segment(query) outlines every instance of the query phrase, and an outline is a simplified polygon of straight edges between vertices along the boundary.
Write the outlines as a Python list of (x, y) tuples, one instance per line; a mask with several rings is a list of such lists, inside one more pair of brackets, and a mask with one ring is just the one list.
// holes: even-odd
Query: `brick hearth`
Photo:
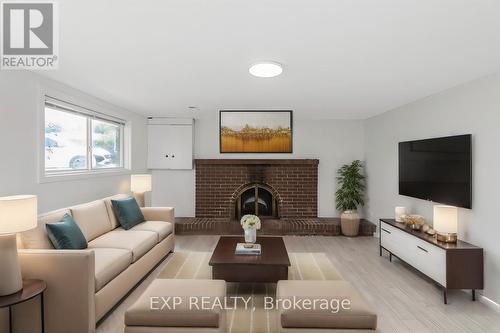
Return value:
[[(258, 235), (311, 235), (334, 236), (341, 236), (340, 218), (285, 218), (283, 219), (265, 219), (262, 224), (262, 229), (258, 231)], [(178, 217), (175, 222), (175, 230), (176, 234), (185, 235), (242, 235), (243, 231), (240, 224), (235, 220), (228, 221), (228, 219), (220, 218), (186, 218)], [(376, 225), (366, 220), (361, 219), (359, 236), (372, 236), (376, 230)]]
[(272, 191), (278, 202), (278, 215), (282, 218), (317, 218), (318, 160), (308, 159), (196, 159), (195, 163), (196, 167), (196, 206), (195, 213), (197, 218), (220, 218), (231, 219), (235, 214), (235, 201), (240, 191), (247, 186), (256, 183), (267, 185)]

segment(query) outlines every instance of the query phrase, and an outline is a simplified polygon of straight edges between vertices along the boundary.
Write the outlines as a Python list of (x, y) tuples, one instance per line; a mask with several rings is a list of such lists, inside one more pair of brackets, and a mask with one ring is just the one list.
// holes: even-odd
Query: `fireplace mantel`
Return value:
[(292, 165), (290, 164), (299, 165), (319, 165), (319, 159), (195, 159), (195, 165)]

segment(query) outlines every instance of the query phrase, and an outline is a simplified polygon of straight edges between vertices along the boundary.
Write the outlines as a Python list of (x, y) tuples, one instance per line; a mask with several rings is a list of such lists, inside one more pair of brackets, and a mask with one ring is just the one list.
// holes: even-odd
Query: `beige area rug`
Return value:
[[(227, 314), (229, 333), (271, 333), (277, 331), (276, 311), (272, 310), (265, 310), (264, 305), (265, 297), (275, 297), (276, 284), (259, 284), (227, 283), (227, 297), (252, 297), (249, 306), (253, 311), (245, 310), (243, 301), (239, 302), (235, 310), (229, 310)], [(342, 278), (324, 253), (292, 253), (288, 253), (291, 264), (289, 268), (289, 280), (335, 280)], [(206, 252), (176, 252), (158, 277), (165, 279), (211, 279), (211, 268), (208, 263), (212, 253)]]

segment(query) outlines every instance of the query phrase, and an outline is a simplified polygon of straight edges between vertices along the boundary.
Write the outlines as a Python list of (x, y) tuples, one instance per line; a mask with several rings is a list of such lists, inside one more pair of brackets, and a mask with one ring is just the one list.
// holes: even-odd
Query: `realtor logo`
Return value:
[(56, 69), (58, 64), (58, 21), (56, 4), (52, 2), (32, 2), (28, 3), (20, 2), (1, 2), (2, 38), (1, 69)]

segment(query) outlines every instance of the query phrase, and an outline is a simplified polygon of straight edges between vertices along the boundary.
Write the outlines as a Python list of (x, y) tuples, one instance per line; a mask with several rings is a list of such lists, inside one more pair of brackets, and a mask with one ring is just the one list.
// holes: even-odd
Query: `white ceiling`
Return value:
[[(293, 109), (297, 118), (365, 118), (476, 78), (500, 71), (500, 1), (490, 0), (274, 0), (228, 1), (214, 0), (137, 1), (59, 0), (60, 18), (60, 69), (42, 74), (121, 106), (146, 115), (177, 115), (201, 117), (215, 115), (218, 109)], [(284, 71), (280, 77), (267, 79), (252, 77), (247, 68), (258, 60), (271, 60), (283, 63)], [(198, 106), (199, 110), (189, 110), (187, 106)]]

